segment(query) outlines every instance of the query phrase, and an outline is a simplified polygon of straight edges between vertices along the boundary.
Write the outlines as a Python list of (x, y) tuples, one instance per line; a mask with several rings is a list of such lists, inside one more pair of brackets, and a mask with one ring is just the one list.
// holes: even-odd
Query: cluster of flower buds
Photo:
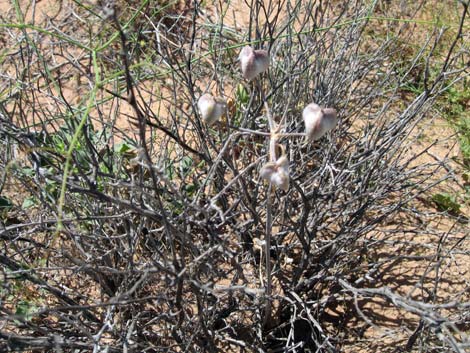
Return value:
[(214, 123), (226, 112), (227, 106), (226, 100), (222, 98), (218, 97), (214, 97), (209, 94), (204, 94), (199, 98), (198, 103), (198, 108), (202, 117), (203, 121), (208, 125), (212, 125)]
[(273, 162), (269, 162), (265, 164), (262, 168), (260, 172), (260, 176), (264, 179), (270, 181), (274, 185), (282, 190), (287, 191), (289, 187), (289, 162), (286, 156), (282, 155), (277, 161)]
[(253, 80), (255, 78), (260, 74), (264, 72), (268, 69), (270, 59), (267, 50), (256, 50), (249, 46), (245, 46), (241, 51), (239, 55), (239, 59), (243, 78), (249, 81)]
[(302, 114), (305, 125), (307, 138), (311, 141), (317, 140), (324, 136), (327, 132), (331, 130), (336, 126), (337, 122), (337, 113), (335, 109), (331, 108), (321, 108), (318, 104), (312, 103), (305, 107)]
[[(309, 141), (313, 141), (318, 140), (335, 127), (337, 123), (337, 113), (335, 109), (331, 108), (322, 108), (318, 104), (312, 103), (305, 107), (302, 113), (302, 117), (305, 125), (305, 135)], [(268, 69), (270, 60), (269, 53), (265, 50), (256, 50), (249, 46), (245, 46), (241, 51), (239, 55), (240, 66), (242, 75), (245, 80), (251, 81)], [(269, 162), (264, 165), (260, 172), (261, 177), (267, 180), (280, 189), (287, 191), (289, 187), (289, 161), (284, 154), (274, 162)], [(227, 103), (225, 99), (219, 97), (215, 97), (206, 93), (199, 98), (197, 105), (203, 120), (208, 125), (214, 124), (227, 110)]]

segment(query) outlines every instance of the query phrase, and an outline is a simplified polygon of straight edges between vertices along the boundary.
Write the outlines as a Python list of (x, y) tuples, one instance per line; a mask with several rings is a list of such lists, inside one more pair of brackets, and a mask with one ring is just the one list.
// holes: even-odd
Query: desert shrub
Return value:
[[(447, 234), (425, 232), (424, 213), (413, 202), (452, 173), (444, 160), (422, 159), (436, 142), (420, 142), (421, 128), (429, 119), (438, 98), (469, 73), (463, 63), (467, 34), (463, 31), (468, 5), (457, 5), (461, 20), (445, 38), (439, 24), (418, 18), (427, 1), (395, 8), (389, 3), (319, 1), (271, 2), (239, 2), (249, 17), (230, 22), (231, 3), (184, 2), (161, 12), (158, 2), (134, 1), (92, 5), (79, 2), (62, 6), (54, 16), (36, 24), (18, 2), (1, 20), (9, 46), (1, 51), (2, 78), (0, 102), (3, 189), (0, 263), (3, 267), (0, 307), (5, 318), (1, 349), (111, 352), (208, 351), (341, 351), (351, 337), (360, 339), (365, 326), (375, 326), (373, 310), (365, 304), (370, 297), (411, 316), (396, 329), (384, 333), (382, 352), (394, 336), (400, 342), (389, 349), (452, 350), (463, 352), (469, 343), (461, 328), (468, 324), (468, 282), (447, 301), (441, 302), (436, 289), (444, 277), (422, 275), (413, 285), (421, 290), (410, 295), (387, 285), (387, 272), (396, 261), (416, 260), (437, 268), (447, 259), (468, 254), (460, 250), (469, 237), (449, 237), (465, 218), (454, 213), (455, 224)], [(260, 170), (269, 159), (269, 117), (284, 128), (279, 141), (289, 162), (290, 183), (287, 191), (275, 188), (260, 177)], [(337, 127), (316, 142), (303, 139), (302, 109), (311, 102), (338, 110)], [(249, 83), (242, 78), (237, 61), (238, 53), (247, 44), (268, 50), (271, 58), (269, 70)], [(212, 126), (205, 125), (196, 106), (200, 96), (208, 92), (228, 99), (227, 115)], [(409, 234), (434, 239), (439, 239), (439, 246), (426, 246), (408, 238)], [(366, 324), (350, 324), (353, 317)]]

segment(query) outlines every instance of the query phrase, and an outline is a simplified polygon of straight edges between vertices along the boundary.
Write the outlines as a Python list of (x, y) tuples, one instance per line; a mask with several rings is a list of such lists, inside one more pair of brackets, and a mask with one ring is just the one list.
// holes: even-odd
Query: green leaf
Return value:
[(26, 167), (21, 169), (22, 173), (26, 176), (33, 177), (35, 173), (34, 169)]
[(165, 170), (165, 174), (169, 180), (173, 180), (175, 172), (175, 170), (174, 166), (172, 162), (171, 162), (166, 166)]
[(23, 300), (18, 302), (16, 309), (15, 314), (21, 316), (27, 321), (31, 320), (33, 316), (32, 314), (37, 310), (37, 306), (27, 301)]
[(461, 205), (457, 202), (455, 196), (451, 195), (447, 193), (438, 193), (432, 196), (433, 203), (434, 202), (435, 203), (437, 207), (440, 211), (444, 211), (452, 213), (459, 213)]
[(7, 198), (2, 196), (0, 196), (0, 209), (8, 209), (12, 207), (13, 205), (11, 201)]
[(193, 164), (193, 160), (191, 157), (187, 156), (184, 156), (181, 162), (181, 170), (184, 176), (185, 174), (185, 176), (191, 171)]
[(116, 146), (116, 151), (120, 154), (124, 154), (129, 151), (132, 150), (132, 147), (126, 143), (124, 142)]
[(22, 209), (27, 209), (32, 207), (36, 204), (35, 200), (36, 199), (32, 196), (25, 198), (22, 204)]
[(197, 186), (194, 184), (188, 184), (186, 185), (185, 186), (185, 190), (188, 196), (193, 196), (195, 191), (197, 190)]
[(240, 104), (244, 104), (248, 103), (249, 99), (249, 96), (247, 91), (243, 85), (241, 84), (240, 83), (237, 87), (236, 94), (238, 102), (242, 103)]

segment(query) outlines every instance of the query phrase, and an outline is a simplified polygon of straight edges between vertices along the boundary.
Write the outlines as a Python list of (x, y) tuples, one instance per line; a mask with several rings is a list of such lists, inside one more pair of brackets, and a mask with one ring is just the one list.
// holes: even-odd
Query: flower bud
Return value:
[(265, 50), (254, 50), (251, 46), (246, 46), (240, 51), (239, 57), (241, 68), (243, 78), (249, 81), (253, 80), (257, 76), (267, 70), (269, 65), (269, 53)]
[(317, 140), (324, 136), (327, 132), (331, 130), (336, 126), (337, 122), (337, 113), (335, 109), (331, 108), (321, 108), (318, 104), (312, 103), (305, 107), (302, 114), (305, 125), (307, 138), (311, 141)]
[(209, 94), (203, 94), (199, 99), (197, 105), (201, 115), (204, 121), (207, 125), (211, 125), (217, 121), (226, 111), (227, 106), (226, 101), (222, 98), (217, 97), (215, 98)]
[(276, 162), (268, 162), (261, 168), (260, 175), (262, 178), (267, 180), (277, 187), (285, 191), (287, 191), (289, 187), (289, 161), (285, 156), (281, 156)]

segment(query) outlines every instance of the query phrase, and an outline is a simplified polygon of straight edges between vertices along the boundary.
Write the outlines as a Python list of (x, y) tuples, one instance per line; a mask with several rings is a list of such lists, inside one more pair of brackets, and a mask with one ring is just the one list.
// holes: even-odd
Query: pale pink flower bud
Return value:
[(264, 72), (268, 69), (270, 59), (267, 50), (254, 50), (251, 46), (246, 46), (240, 51), (239, 57), (241, 68), (243, 78), (249, 81), (253, 80), (255, 77)]
[(277, 187), (285, 191), (287, 191), (289, 187), (289, 161), (285, 156), (281, 156), (276, 162), (269, 162), (264, 165), (260, 171), (260, 175), (262, 178), (267, 180)]
[(207, 125), (211, 125), (217, 121), (226, 111), (227, 106), (226, 101), (222, 98), (217, 97), (215, 98), (209, 94), (203, 94), (199, 99), (197, 105), (201, 115), (204, 121)]
[(309, 140), (318, 140), (337, 125), (337, 113), (335, 109), (331, 108), (321, 108), (318, 104), (312, 103), (305, 107), (302, 114), (305, 125), (306, 130), (306, 134)]

